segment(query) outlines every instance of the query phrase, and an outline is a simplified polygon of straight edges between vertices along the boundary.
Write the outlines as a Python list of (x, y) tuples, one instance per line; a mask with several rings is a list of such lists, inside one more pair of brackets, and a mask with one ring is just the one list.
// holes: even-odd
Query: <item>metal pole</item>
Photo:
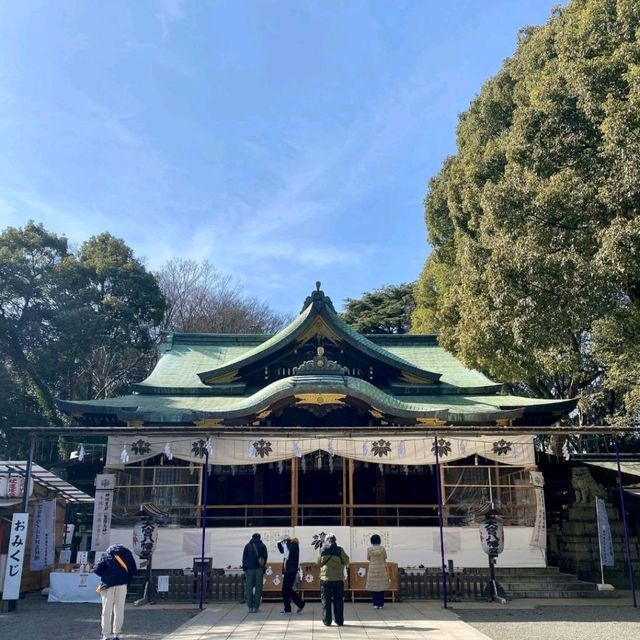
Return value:
[(632, 596), (633, 607), (638, 608), (635, 589), (635, 582), (631, 554), (629, 538), (623, 487), (622, 480), (620, 458), (618, 439), (614, 438), (614, 444), (616, 455), (619, 489), (623, 522), (623, 528), (627, 565)]
[(447, 596), (447, 586), (445, 568), (444, 537), (443, 536), (443, 513), (442, 490), (440, 483), (441, 479), (440, 468), (438, 444), (438, 438), (437, 434), (434, 438), (434, 444), (436, 467), (436, 482), (437, 488), (438, 510), (440, 545), (441, 559), (442, 577), (443, 599), (443, 606), (446, 610), (448, 607)]
[(202, 503), (202, 531), (201, 550), (200, 581), (200, 589), (199, 608), (201, 611), (204, 607), (205, 571), (204, 563), (205, 551), (206, 529), (207, 511), (206, 507), (208, 498), (208, 472), (209, 452), (207, 448), (205, 451), (205, 460), (202, 471), (203, 476)]
[(23, 498), (22, 509), (22, 513), (28, 513), (28, 503), (31, 484), (31, 479), (33, 462), (35, 447), (35, 434), (30, 434), (30, 447), (26, 470), (25, 486)]

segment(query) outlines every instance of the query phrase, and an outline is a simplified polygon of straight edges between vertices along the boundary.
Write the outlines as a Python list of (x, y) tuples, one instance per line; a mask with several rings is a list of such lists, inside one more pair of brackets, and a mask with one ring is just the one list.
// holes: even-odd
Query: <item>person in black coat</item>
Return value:
[(268, 553), (265, 544), (261, 541), (261, 537), (259, 533), (254, 533), (250, 541), (244, 547), (242, 559), (242, 568), (245, 573), (245, 601), (250, 614), (258, 611), (260, 605), (263, 586), (264, 573), (268, 557)]
[(299, 568), (299, 542), (298, 538), (291, 538), (287, 536), (277, 543), (278, 549), (284, 556), (282, 572), (283, 574), (282, 595), (284, 608), (280, 613), (284, 615), (291, 614), (291, 601), (298, 607), (297, 613), (301, 613), (305, 607), (305, 603), (294, 589), (294, 585)]
[(121, 631), (124, 617), (124, 606), (128, 587), (137, 569), (134, 557), (130, 550), (120, 544), (109, 546), (102, 559), (95, 565), (94, 572), (102, 579), (97, 590), (101, 594), (102, 604), (101, 621), (103, 640), (119, 640), (119, 635)]

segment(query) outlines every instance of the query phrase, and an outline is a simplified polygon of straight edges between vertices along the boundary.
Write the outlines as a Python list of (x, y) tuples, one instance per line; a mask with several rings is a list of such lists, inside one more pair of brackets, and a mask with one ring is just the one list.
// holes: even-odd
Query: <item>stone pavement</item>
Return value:
[(328, 640), (336, 638), (347, 640), (490, 640), (487, 636), (464, 622), (453, 612), (443, 609), (441, 603), (417, 601), (384, 605), (384, 609), (375, 611), (369, 603), (345, 603), (345, 626), (323, 626), (320, 604), (308, 602), (302, 614), (280, 615), (281, 603), (263, 603), (259, 612), (250, 615), (243, 604), (213, 603), (174, 632), (165, 636), (163, 640), (212, 640), (217, 638), (228, 640)]

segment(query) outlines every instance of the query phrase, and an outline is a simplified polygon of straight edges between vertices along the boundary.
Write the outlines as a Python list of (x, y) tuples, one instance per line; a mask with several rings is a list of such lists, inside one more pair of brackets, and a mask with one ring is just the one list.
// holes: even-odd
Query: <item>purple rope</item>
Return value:
[(447, 594), (447, 584), (445, 570), (444, 538), (443, 535), (443, 514), (442, 491), (440, 484), (441, 477), (440, 470), (438, 443), (438, 436), (436, 435), (434, 439), (434, 443), (436, 466), (436, 473), (437, 477), (436, 481), (438, 505), (439, 533), (440, 537), (440, 545), (442, 572), (443, 604), (444, 608), (448, 609)]
[(206, 531), (206, 520), (207, 513), (206, 508), (208, 497), (208, 470), (209, 452), (207, 448), (205, 451), (205, 461), (202, 472), (203, 478), (203, 487), (202, 492), (203, 496), (202, 505), (202, 530), (201, 551), (200, 582), (200, 590), (199, 609), (202, 610), (204, 606), (205, 571), (204, 562)]
[(616, 457), (619, 489), (621, 504), (623, 523), (624, 540), (625, 544), (627, 565), (632, 596), (633, 607), (638, 608), (636, 597), (634, 574), (633, 569), (631, 555), (625, 504), (622, 480), (620, 458), (618, 439), (615, 437), (614, 442)]

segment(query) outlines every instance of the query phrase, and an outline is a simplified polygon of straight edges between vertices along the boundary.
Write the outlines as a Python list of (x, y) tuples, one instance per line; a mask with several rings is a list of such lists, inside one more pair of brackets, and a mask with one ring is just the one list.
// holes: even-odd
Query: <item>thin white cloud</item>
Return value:
[(162, 37), (164, 41), (169, 37), (171, 26), (175, 23), (183, 19), (185, 14), (183, 7), (184, 5), (184, 0), (158, 0), (156, 16), (160, 24)]

